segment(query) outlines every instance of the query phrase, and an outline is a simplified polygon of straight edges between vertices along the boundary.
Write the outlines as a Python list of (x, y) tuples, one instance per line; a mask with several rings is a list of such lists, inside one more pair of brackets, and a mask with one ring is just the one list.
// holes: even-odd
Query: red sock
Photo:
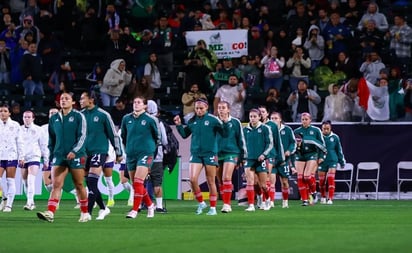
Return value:
[(254, 186), (252, 185), (247, 185), (246, 188), (247, 196), (248, 200), (248, 204), (250, 205), (254, 205), (254, 199), (255, 195)]
[(225, 184), (224, 186), (225, 182), (225, 180), (223, 183), (219, 185), (219, 194), (223, 201), (224, 198), (225, 190)]
[(210, 207), (216, 207), (217, 201), (217, 195), (214, 195), (210, 194), (209, 197)]
[(282, 190), (282, 196), (283, 200), (288, 200), (289, 194), (289, 188), (287, 187), (283, 187)]
[(310, 176), (309, 181), (309, 185), (310, 193), (313, 194), (311, 193), (316, 193), (317, 191), (316, 179), (314, 174)]
[(80, 209), (82, 213), (88, 213), (88, 199), (86, 198), (87, 199), (79, 200), (80, 205)]
[(197, 191), (199, 192), (195, 192), (195, 196), (196, 200), (200, 203), (203, 202), (203, 196), (201, 191)]
[(133, 208), (131, 208), (135, 211), (138, 211), (138, 209), (142, 201), (142, 199), (144, 195), (144, 184), (143, 186), (144, 181), (141, 179), (135, 178), (133, 183), (134, 193), (134, 199)]
[(308, 199), (308, 191), (306, 182), (303, 179), (303, 175), (298, 175), (297, 180), (298, 187), (299, 191), (302, 201), (307, 201)]
[(50, 212), (55, 213), (56, 210), (58, 205), (59, 201), (58, 199), (49, 199), (48, 202), (48, 211), (52, 211)]
[(320, 175), (319, 178), (319, 185), (320, 193), (322, 198), (326, 198), (326, 180), (325, 175)]
[(224, 204), (230, 204), (232, 192), (232, 182), (229, 180), (223, 182), (223, 197), (222, 199)]
[(329, 199), (333, 200), (334, 196), (335, 188), (335, 173), (328, 173), (327, 180), (328, 178), (328, 193)]
[(152, 201), (152, 200), (147, 192), (145, 188), (144, 187), (143, 199), (142, 199), (145, 204), (147, 207), (151, 206), (153, 202)]

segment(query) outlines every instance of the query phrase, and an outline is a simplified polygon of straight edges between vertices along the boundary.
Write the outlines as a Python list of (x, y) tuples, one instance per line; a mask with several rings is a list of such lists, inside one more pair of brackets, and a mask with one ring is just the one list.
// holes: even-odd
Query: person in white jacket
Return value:
[(35, 180), (40, 167), (41, 158), (43, 158), (43, 162), (44, 166), (48, 167), (49, 161), (49, 151), (47, 145), (48, 145), (47, 141), (44, 137), (44, 131), (39, 125), (34, 124), (35, 114), (31, 111), (25, 111), (23, 114), (23, 121), (24, 123), (21, 127), (21, 134), (23, 141), (25, 149), (24, 161), (24, 165), (21, 169), (22, 179), (26, 190), (27, 202), (23, 209), (29, 211), (31, 211), (35, 209), (34, 197), (35, 193)]
[(120, 97), (125, 86), (129, 85), (131, 81), (132, 77), (132, 73), (126, 69), (126, 64), (125, 60), (121, 59), (115, 59), (111, 64), (104, 77), (102, 85), (100, 88), (100, 94), (101, 98), (102, 106), (108, 107), (111, 106), (115, 106), (115, 103), (119, 97)]
[(10, 112), (8, 104), (2, 104), (0, 107), (0, 133), (1, 131), (0, 140), (0, 179), (6, 171), (7, 193), (4, 194), (0, 203), (0, 211), (7, 212), (11, 212), (16, 192), (15, 178), (17, 165), (24, 166), (24, 149), (23, 142), (21, 134), (20, 126), (18, 122), (14, 121), (10, 118)]
[(312, 121), (316, 121), (317, 117), (318, 109), (318, 105), (321, 101), (321, 97), (317, 93), (317, 92), (311, 89), (308, 89), (308, 84), (306, 80), (302, 79), (298, 81), (298, 88), (290, 94), (287, 100), (287, 105), (291, 106), (292, 112), (292, 120), (295, 122), (301, 122), (301, 114), (309, 112), (312, 116)]

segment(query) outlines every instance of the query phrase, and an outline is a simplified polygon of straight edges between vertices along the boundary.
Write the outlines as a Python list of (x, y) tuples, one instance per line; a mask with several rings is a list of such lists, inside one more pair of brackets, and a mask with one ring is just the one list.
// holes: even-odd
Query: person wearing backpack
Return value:
[(158, 119), (158, 107), (155, 101), (151, 100), (147, 100), (147, 106), (146, 110), (148, 114), (155, 118), (156, 121), (158, 121), (158, 125), (161, 137), (160, 139), (161, 143), (157, 148), (157, 152), (154, 158), (152, 166), (149, 174), (150, 176), (150, 181), (153, 187), (154, 192), (156, 209), (154, 210), (158, 213), (167, 213), (167, 209), (163, 207), (163, 192), (162, 185), (165, 165), (163, 163), (163, 147), (168, 145), (167, 135), (164, 123)]
[(272, 46), (270, 50), (266, 56), (265, 55), (261, 61), (261, 62), (264, 66), (264, 91), (266, 92), (271, 88), (275, 88), (279, 91), (281, 90), (283, 82), (282, 68), (285, 66), (285, 61), (284, 57), (278, 55), (278, 50), (276, 46)]

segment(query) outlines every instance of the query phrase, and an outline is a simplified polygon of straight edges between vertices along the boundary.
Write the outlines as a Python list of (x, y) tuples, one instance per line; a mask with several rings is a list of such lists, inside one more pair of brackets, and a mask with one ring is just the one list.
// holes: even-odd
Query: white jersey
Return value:
[(21, 134), (23, 138), (24, 148), (25, 146), (25, 151), (24, 162), (40, 162), (42, 156), (45, 163), (48, 163), (49, 155), (49, 151), (47, 147), (47, 139), (43, 136), (45, 135), (44, 130), (39, 126), (35, 124), (32, 124), (27, 127), (24, 125), (21, 126)]
[(6, 122), (0, 122), (0, 160), (24, 160), (24, 149), (23, 140), (21, 135), (20, 126), (18, 122), (14, 121), (9, 118)]
[(107, 155), (106, 163), (115, 162), (116, 158), (116, 155), (115, 150), (109, 141), (108, 157)]

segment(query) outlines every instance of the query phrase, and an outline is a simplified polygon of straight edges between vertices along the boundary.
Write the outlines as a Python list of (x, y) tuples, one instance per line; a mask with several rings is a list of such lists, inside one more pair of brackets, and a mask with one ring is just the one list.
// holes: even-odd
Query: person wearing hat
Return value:
[(34, 20), (32, 16), (30, 15), (28, 15), (23, 18), (23, 20), (22, 25), (16, 27), (15, 31), (14, 32), (16, 36), (16, 41), (18, 41), (22, 38), (24, 38), (27, 33), (31, 32), (33, 37), (33, 41), (37, 44), (39, 43), (40, 37), (40, 31), (37, 26), (34, 25)]
[[(163, 163), (163, 146), (166, 146), (168, 143), (166, 132), (164, 125), (165, 123), (159, 120), (158, 117), (159, 116), (158, 107), (155, 101), (149, 99), (147, 102), (147, 110), (146, 108), (147, 113), (153, 117), (158, 121), (158, 125), (161, 137), (160, 136), (161, 144), (157, 146), (157, 152), (155, 157), (154, 157), (152, 166), (149, 175), (150, 175), (149, 180), (153, 188), (155, 199), (155, 203), (156, 209), (154, 210), (158, 213), (167, 213), (166, 209), (163, 205), (163, 191), (162, 186), (164, 171), (165, 167)], [(149, 192), (151, 191), (147, 189)]]

